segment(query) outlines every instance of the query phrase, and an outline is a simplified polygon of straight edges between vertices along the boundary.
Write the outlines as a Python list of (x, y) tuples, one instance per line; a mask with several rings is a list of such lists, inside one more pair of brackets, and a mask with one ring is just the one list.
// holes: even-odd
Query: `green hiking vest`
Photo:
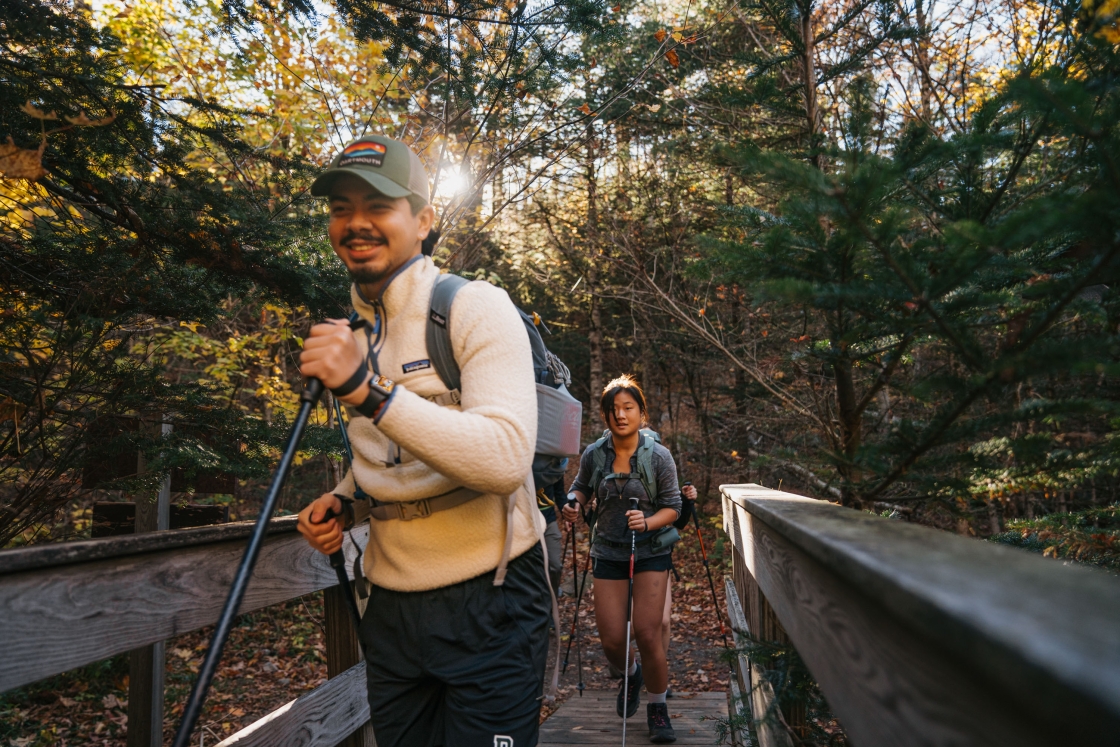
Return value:
[[(641, 439), (636, 453), (637, 461), (638, 477), (655, 509), (659, 508), (656, 474), (652, 463), (655, 444), (661, 443), (660, 436), (652, 429), (644, 428), (640, 430)], [(592, 472), (589, 485), (594, 497), (598, 497), (598, 488), (602, 481), (615, 473), (607, 473), (605, 444), (609, 436), (609, 430), (588, 448), (592, 451)]]
[[(661, 509), (656, 473), (653, 466), (653, 456), (655, 445), (661, 442), (660, 436), (652, 429), (644, 428), (640, 430), (641, 438), (636, 452), (637, 462), (637, 476), (655, 510)], [(598, 488), (603, 480), (617, 477), (619, 473), (607, 473), (606, 454), (604, 446), (610, 434), (608, 429), (602, 437), (588, 447), (592, 455), (592, 472), (589, 484), (595, 498), (598, 499)], [(654, 535), (641, 541), (639, 545), (652, 544), (656, 548), (658, 542), (665, 546), (670, 546), (680, 539), (679, 531), (671, 524), (657, 531)], [(598, 508), (589, 523), (590, 541), (593, 545), (596, 540), (596, 528), (598, 511), (602, 509), (602, 503), (598, 503)]]

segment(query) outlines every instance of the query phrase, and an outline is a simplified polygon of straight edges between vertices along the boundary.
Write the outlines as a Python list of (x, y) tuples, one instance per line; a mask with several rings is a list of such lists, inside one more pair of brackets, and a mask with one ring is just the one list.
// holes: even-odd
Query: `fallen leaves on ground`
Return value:
[[(232, 633), (191, 744), (213, 745), (289, 701), (322, 684), (326, 679), (325, 651), (322, 630), (322, 594), (316, 594), (241, 616)], [(125, 654), (0, 695), (0, 747), (63, 747), (70, 745), (126, 746), (128, 693), (128, 655)], [(211, 627), (167, 641), (164, 742), (170, 744), (212, 633)]]

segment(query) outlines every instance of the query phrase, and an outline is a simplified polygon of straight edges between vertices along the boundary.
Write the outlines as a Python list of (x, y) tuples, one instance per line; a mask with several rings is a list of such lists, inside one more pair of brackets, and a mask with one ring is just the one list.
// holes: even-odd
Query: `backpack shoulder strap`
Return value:
[(453, 393), (461, 388), (461, 374), (460, 369), (454, 357), (450, 335), (450, 312), (454, 298), (458, 291), (470, 281), (454, 274), (446, 273), (439, 275), (433, 285), (429, 306), (429, 312), (426, 327), (426, 347), (433, 366), (446, 387)]
[(656, 473), (652, 464), (655, 447), (655, 439), (643, 431), (637, 454), (637, 461), (639, 477), (644, 487), (648, 497), (656, 509), (660, 508), (658, 499), (659, 493), (657, 484)]
[(548, 359), (548, 352), (541, 335), (536, 325), (538, 317), (529, 315), (524, 310), (517, 308), (519, 313), (526, 328), (531, 347), (534, 372), (538, 383), (549, 383), (543, 380), (549, 372)]
[(593, 494), (591, 497), (597, 497), (599, 484), (606, 473), (606, 456), (602, 447), (606, 440), (606, 437), (602, 437), (588, 447), (592, 454), (592, 472), (589, 486)]

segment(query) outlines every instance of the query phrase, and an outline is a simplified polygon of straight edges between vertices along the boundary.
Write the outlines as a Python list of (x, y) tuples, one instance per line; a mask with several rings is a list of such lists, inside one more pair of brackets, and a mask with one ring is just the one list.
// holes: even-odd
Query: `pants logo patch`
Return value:
[(431, 363), (429, 359), (425, 359), (404, 364), (402, 367), (404, 373), (406, 374), (422, 370), (431, 368)]
[(511, 737), (502, 735), (494, 735), (494, 747), (514, 747), (514, 741)]

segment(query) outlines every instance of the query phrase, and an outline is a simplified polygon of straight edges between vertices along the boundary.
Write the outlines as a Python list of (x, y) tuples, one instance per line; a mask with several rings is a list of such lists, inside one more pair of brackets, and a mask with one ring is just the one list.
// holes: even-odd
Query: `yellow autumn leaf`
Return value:
[(674, 31), (671, 35), (672, 39), (678, 42), (678, 43), (682, 41), (683, 37), (679, 31)]
[(1083, 0), (1081, 11), (1082, 18), (1089, 23), (1094, 35), (1113, 44), (1120, 43), (1120, 0)]

